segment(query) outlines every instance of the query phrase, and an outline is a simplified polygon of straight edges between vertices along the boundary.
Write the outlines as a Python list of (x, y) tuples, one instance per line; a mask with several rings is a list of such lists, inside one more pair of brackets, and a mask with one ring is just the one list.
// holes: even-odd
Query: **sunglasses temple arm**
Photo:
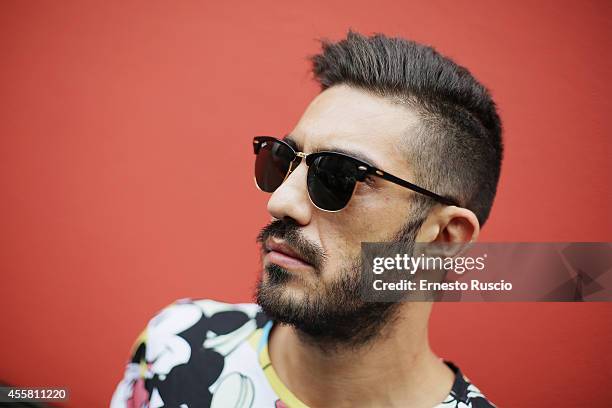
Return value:
[(421, 194), (428, 196), (444, 204), (454, 206), (460, 206), (455, 200), (441, 196), (437, 194), (405, 180), (399, 178), (391, 174), (387, 173), (379, 174), (376, 172), (373, 174), (386, 180), (409, 189)]

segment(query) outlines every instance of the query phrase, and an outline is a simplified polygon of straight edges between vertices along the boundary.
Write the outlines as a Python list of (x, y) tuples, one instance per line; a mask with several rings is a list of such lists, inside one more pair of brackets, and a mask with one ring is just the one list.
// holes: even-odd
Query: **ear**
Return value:
[(417, 242), (433, 242), (443, 244), (455, 244), (473, 242), (477, 240), (480, 230), (480, 224), (475, 214), (468, 209), (454, 206), (436, 206), (430, 213), (424, 222), (417, 236)]

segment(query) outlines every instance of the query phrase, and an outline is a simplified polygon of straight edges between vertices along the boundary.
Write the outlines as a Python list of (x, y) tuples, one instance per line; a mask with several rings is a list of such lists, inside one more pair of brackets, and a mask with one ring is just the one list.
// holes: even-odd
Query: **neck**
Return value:
[(448, 367), (432, 353), (428, 344), (427, 321), (431, 305), (423, 302), (402, 304), (397, 317), (382, 327), (377, 336), (360, 345), (335, 343), (331, 348), (328, 341), (320, 342), (288, 325), (275, 325), (269, 338), (269, 353), (275, 371), (284, 384), (302, 401), (310, 407), (331, 406), (391, 406), (431, 407), (444, 400), (452, 386), (454, 375)]

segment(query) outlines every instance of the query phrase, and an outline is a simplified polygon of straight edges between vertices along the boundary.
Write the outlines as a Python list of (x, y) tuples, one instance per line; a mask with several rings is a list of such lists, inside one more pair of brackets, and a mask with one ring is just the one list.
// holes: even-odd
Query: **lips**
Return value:
[(288, 268), (303, 267), (311, 267), (311, 265), (298, 253), (289, 246), (281, 241), (278, 241), (272, 238), (270, 238), (265, 241), (264, 249), (268, 260), (272, 262)]

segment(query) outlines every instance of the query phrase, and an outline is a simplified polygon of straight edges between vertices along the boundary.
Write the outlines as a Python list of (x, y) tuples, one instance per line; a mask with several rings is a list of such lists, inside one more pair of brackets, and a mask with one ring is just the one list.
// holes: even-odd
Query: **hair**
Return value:
[[(501, 120), (488, 90), (473, 77), (468, 70), (437, 52), (434, 48), (401, 38), (393, 38), (380, 34), (367, 37), (349, 30), (346, 38), (338, 42), (322, 41), (322, 52), (311, 57), (312, 71), (322, 91), (335, 85), (344, 84), (366, 91), (412, 108), (419, 118), (419, 123), (404, 139), (403, 145), (415, 176), (415, 182), (438, 194), (455, 199), (460, 205), (473, 211), (482, 226), (487, 220), (495, 195), (500, 174), (503, 153)], [(425, 196), (417, 194), (416, 203), (428, 211), (435, 203)]]

